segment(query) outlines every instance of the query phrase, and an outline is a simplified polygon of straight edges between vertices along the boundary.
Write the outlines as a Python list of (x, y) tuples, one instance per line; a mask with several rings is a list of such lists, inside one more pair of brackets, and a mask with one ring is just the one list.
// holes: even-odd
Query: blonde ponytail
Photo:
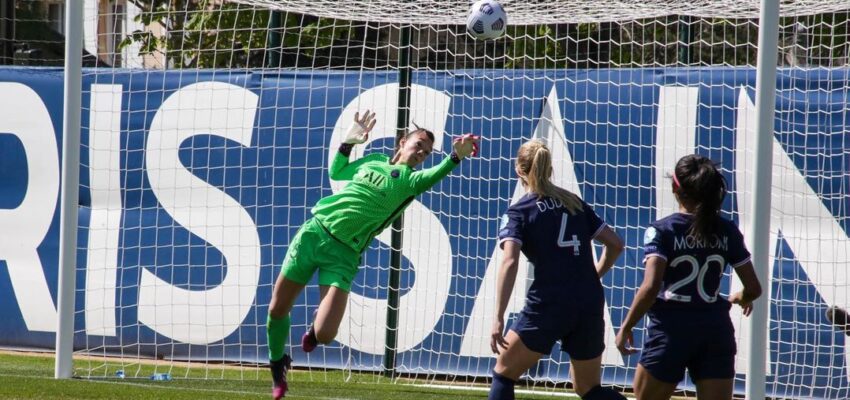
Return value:
[(582, 210), (582, 203), (578, 196), (567, 190), (553, 184), (550, 179), (553, 172), (551, 154), (547, 146), (541, 140), (530, 140), (522, 145), (519, 150), (517, 158), (517, 167), (529, 191), (536, 194), (540, 197), (549, 197), (560, 201), (571, 215)]

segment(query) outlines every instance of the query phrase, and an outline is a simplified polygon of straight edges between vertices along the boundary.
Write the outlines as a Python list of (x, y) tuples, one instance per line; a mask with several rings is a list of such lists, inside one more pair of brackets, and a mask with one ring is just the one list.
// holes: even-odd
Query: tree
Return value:
[[(494, 41), (476, 41), (467, 36), (462, 25), (413, 25), (411, 65), (419, 69), (492, 68), (525, 69), (548, 68), (653, 67), (692, 65), (756, 65), (758, 26), (755, 20), (663, 16), (638, 20), (598, 23), (509, 26), (507, 35)], [(400, 24), (340, 20), (288, 12), (281, 12), (218, 0), (131, 0), (143, 11), (136, 19), (147, 27), (163, 27), (133, 32), (122, 42), (122, 46), (140, 42), (142, 54), (163, 53), (168, 68), (235, 68), (280, 67), (393, 69), (397, 66)], [(780, 42), (784, 53), (779, 62), (786, 64), (846, 65), (850, 56), (850, 38), (848, 34), (848, 12), (809, 16), (783, 18)]]
[[(240, 4), (207, 0), (132, 0), (141, 11), (136, 20), (148, 28), (130, 33), (121, 43), (122, 48), (134, 43), (141, 44), (140, 52), (143, 56), (158, 53), (164, 54), (167, 67), (178, 68), (208, 68), (253, 67), (262, 65), (267, 39), (267, 29), (269, 21), (270, 11), (251, 7)], [(151, 29), (157, 25), (163, 29)]]
[[(231, 2), (210, 0), (132, 0), (141, 11), (136, 20), (148, 28), (130, 33), (121, 43), (122, 48), (139, 42), (141, 55), (163, 54), (166, 60), (166, 68), (248, 68), (268, 66), (272, 51), (278, 52), (281, 59), (273, 67), (314, 65), (316, 59), (331, 58), (331, 47), (339, 39), (348, 37), (352, 31), (351, 23), (293, 13), (284, 13)], [(275, 42), (275, 34), (283, 40)], [(332, 60), (325, 60), (325, 64), (330, 65)], [(151, 29), (156, 26), (162, 29)]]

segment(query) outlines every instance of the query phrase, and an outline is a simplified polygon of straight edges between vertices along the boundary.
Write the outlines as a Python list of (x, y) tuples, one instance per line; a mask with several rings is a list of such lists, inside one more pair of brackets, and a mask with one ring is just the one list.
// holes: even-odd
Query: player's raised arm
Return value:
[(446, 176), (465, 158), (471, 155), (476, 155), (478, 151), (479, 136), (470, 134), (466, 134), (453, 140), (453, 152), (439, 164), (433, 167), (420, 171), (414, 172), (411, 176), (411, 183), (414, 189), (417, 193), (421, 193), (427, 190)]
[(375, 113), (367, 110), (361, 118), (359, 111), (355, 114), (354, 121), (349, 127), (337, 152), (330, 166), (329, 175), (332, 180), (351, 180), (356, 172), (359, 165), (366, 161), (363, 158), (352, 163), (349, 162), (349, 157), (352, 150), (355, 145), (365, 143), (368, 139), (368, 135), (374, 127), (376, 123)]

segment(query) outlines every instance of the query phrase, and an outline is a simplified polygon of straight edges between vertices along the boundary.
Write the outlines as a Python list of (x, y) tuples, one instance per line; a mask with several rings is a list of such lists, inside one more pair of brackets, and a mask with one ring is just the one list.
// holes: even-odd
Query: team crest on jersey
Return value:
[(658, 233), (656, 229), (654, 227), (650, 227), (646, 229), (644, 237), (644, 244), (647, 245), (651, 243), (656, 237)]
[(374, 187), (378, 189), (382, 189), (386, 186), (387, 180), (385, 175), (381, 175), (379, 172), (373, 171), (366, 171), (361, 177), (360, 181), (369, 184)]
[(391, 174), (390, 174), (392, 178), (398, 178), (400, 175), (400, 171), (398, 170), (392, 170)]

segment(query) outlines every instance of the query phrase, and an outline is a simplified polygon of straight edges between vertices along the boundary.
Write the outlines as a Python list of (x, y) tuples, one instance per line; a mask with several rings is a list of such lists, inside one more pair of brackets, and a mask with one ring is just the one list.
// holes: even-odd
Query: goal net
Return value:
[[(580, 195), (626, 241), (626, 251), (603, 281), (606, 299), (603, 383), (630, 388), (639, 356), (621, 357), (612, 342), (643, 277), (642, 243), (645, 226), (677, 209), (666, 177), (680, 156), (695, 152), (714, 159), (731, 186), (722, 212), (746, 232), (751, 204), (758, 13), (757, 1), (504, 2), (509, 24), (505, 37), (490, 41), (475, 40), (465, 30), (468, 1), (144, 1), (86, 1), (85, 47), (91, 67), (84, 69), (80, 231), (76, 328), (77, 376), (113, 376), (117, 367), (130, 376), (152, 359), (167, 373), (186, 360), (207, 366), (206, 378), (217, 377), (220, 362), (240, 364), (245, 377), (266, 379), (266, 372), (253, 367), (267, 362), (265, 322), (273, 285), (290, 241), (317, 201), (343, 187), (328, 178), (327, 168), (355, 112), (376, 111), (377, 125), (367, 144), (355, 148), (353, 159), (375, 151), (391, 155), (399, 129), (420, 125), (436, 132), (435, 152), (423, 166), (436, 165), (451, 149), (451, 136), (471, 132), (482, 135), (481, 152), (409, 205), (394, 244), (392, 228), (381, 234), (365, 252), (336, 341), (305, 355), (297, 345), (319, 303), (319, 289), (313, 280), (294, 305), (289, 351), (298, 367), (397, 374), (424, 384), (467, 383), (489, 375), (496, 362), (488, 343), (495, 312), (496, 274), (501, 258), (496, 239), (500, 216), (523, 192), (512, 167), (518, 146), (532, 137), (546, 140), (555, 155), (554, 181)], [(845, 398), (850, 390), (845, 329), (826, 318), (827, 306), (850, 307), (848, 220), (850, 177), (850, 7), (845, 0), (782, 1), (775, 119), (770, 252), (770, 282), (763, 282), (770, 312), (766, 362), (768, 394), (778, 397)], [(569, 358), (556, 347), (526, 375), (525, 385), (537, 390), (560, 390), (569, 380)], [(736, 392), (744, 391), (750, 332), (738, 308), (730, 310), (738, 338)], [(521, 308), (535, 268), (523, 260), (505, 320), (509, 326)], [(740, 284), (731, 276), (720, 290), (725, 297)], [(636, 343), (644, 341), (644, 323), (635, 330)], [(694, 389), (687, 378), (678, 388)]]

